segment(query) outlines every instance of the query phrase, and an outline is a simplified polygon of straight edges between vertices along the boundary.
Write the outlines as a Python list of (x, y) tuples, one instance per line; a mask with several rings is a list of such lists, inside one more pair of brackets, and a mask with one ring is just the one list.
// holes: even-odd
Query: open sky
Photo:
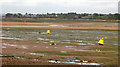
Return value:
[(3, 13), (27, 13), (25, 12), (30, 13), (35, 13), (33, 14), (41, 13), (39, 14), (44, 13), (66, 13), (70, 12), (85, 13), (117, 13), (118, 11), (118, 1), (120, 0), (0, 0), (0, 4), (2, 12)]

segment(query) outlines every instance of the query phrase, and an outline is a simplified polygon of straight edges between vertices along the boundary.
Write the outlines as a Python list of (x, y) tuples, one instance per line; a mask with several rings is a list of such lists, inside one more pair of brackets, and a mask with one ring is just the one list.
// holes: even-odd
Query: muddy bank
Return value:
[(70, 23), (67, 22), (57, 23), (52, 22), (54, 23), (43, 22), (43, 23), (29, 22), (2, 22), (2, 26), (0, 27), (5, 28), (28, 28), (43, 29), (76, 29), (80, 30), (78, 29), (83, 30), (118, 30), (118, 23), (102, 23), (98, 22), (100, 23), (96, 22), (92, 23), (91, 21), (91, 23), (85, 22), (81, 23), (83, 22), (77, 23), (68, 22)]

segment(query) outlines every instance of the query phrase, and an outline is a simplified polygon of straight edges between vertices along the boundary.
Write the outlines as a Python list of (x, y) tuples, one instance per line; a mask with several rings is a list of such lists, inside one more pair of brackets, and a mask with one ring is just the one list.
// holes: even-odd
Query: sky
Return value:
[(43, 14), (48, 13), (66, 13), (70, 12), (83, 13), (105, 13), (103, 14), (108, 13), (106, 14), (111, 13), (117, 13), (118, 11), (118, 4), (119, 0), (1, 0), (0, 3), (0, 9), (1, 7), (0, 11), (3, 13), (24, 13), (22, 14), (26, 13), (30, 13), (37, 14), (37, 13), (41, 14), (45, 13)]

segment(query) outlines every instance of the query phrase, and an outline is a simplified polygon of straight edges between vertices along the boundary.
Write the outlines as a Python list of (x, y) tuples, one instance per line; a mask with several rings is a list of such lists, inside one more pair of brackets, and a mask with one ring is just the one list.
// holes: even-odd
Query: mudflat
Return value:
[[(1, 52), (2, 60), (2, 64), (5, 65), (117, 65), (118, 61), (118, 32), (117, 34), (118, 27), (118, 23), (100, 23), (96, 22), (90, 23), (71, 23), (73, 22), (68, 23), (64, 22), (60, 23), (50, 23), (42, 22), (44, 23), (25, 22), (2, 22), (2, 34), (0, 37), (1, 40), (2, 38), (2, 54)], [(101, 46), (97, 44), (97, 41), (102, 37), (104, 37), (105, 41), (105, 45)], [(46, 34), (46, 29), (50, 29), (51, 34)]]
[(39, 22), (41, 23), (37, 22), (2, 22), (2, 28), (28, 28), (43, 29), (76, 29), (80, 30), (78, 29), (92, 30), (118, 30), (118, 23), (111, 23), (105, 22), (107, 23), (99, 22), (82, 22), (84, 23), (80, 22), (81, 23), (75, 22), (57, 22), (59, 23), (55, 22), (49, 22), (51, 23), (45, 22)]

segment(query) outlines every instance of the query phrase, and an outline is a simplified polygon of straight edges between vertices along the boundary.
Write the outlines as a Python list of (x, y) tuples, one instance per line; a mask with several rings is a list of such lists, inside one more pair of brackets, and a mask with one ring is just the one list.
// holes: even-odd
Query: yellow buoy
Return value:
[(104, 45), (104, 39), (103, 38), (99, 40), (98, 44), (100, 45)]
[(48, 31), (45, 33), (50, 34), (50, 30), (46, 30)]
[(114, 27), (113, 25), (112, 28)]

